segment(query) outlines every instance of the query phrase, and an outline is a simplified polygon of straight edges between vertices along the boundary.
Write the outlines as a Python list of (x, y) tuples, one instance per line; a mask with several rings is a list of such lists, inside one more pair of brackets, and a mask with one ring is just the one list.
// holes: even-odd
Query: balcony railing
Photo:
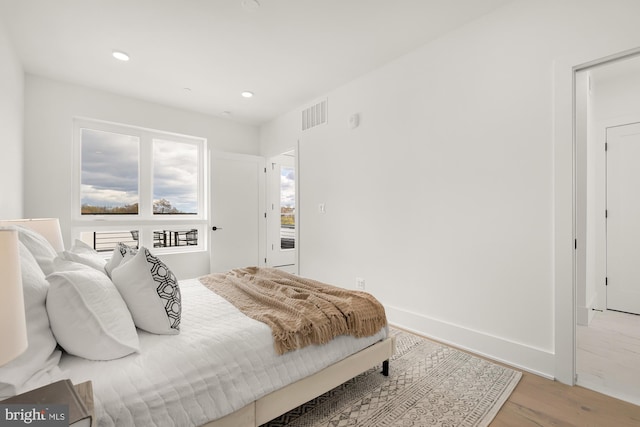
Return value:
[(113, 251), (118, 242), (121, 242), (133, 247), (138, 248), (138, 243), (137, 238), (132, 237), (134, 232), (93, 232), (93, 248), (98, 252), (106, 252)]
[[(139, 249), (139, 230), (132, 230), (130, 231), (117, 231), (113, 232), (99, 231), (93, 232), (93, 248), (98, 252), (105, 252), (112, 251), (116, 246), (120, 242)], [(189, 230), (162, 230), (153, 232), (153, 248), (188, 246), (196, 246), (198, 243), (198, 229), (191, 229)]]
[(282, 224), (280, 230), (281, 249), (291, 249), (295, 248), (295, 225)]

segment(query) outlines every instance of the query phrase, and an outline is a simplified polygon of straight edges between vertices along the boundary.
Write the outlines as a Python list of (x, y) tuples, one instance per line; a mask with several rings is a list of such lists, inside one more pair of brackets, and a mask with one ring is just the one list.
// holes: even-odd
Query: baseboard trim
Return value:
[(494, 336), (420, 314), (396, 307), (385, 305), (386, 314), (390, 324), (426, 337), (479, 355), (549, 379), (554, 379), (555, 360), (554, 353)]

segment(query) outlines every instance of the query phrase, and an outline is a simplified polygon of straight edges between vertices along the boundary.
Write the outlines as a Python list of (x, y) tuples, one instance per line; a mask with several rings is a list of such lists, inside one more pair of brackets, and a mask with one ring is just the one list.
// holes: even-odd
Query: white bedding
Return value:
[(386, 337), (386, 329), (371, 337), (358, 339), (342, 336), (323, 346), (312, 346), (278, 356), (275, 351), (270, 329), (263, 323), (250, 319), (221, 297), (202, 286), (196, 278), (180, 282), (183, 306), (180, 335), (154, 335), (138, 330), (141, 352), (116, 360), (101, 362), (92, 361), (64, 354), (59, 366), (75, 384), (88, 380), (93, 382), (95, 413), (99, 426), (198, 426), (235, 411), (270, 392), (310, 375)]

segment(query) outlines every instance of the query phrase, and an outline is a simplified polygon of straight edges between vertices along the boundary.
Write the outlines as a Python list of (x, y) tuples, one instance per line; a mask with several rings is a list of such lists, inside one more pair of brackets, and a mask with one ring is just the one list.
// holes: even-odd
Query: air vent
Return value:
[(328, 116), (327, 115), (327, 101), (326, 99), (312, 106), (307, 108), (302, 111), (302, 130), (304, 131), (319, 125), (327, 123)]

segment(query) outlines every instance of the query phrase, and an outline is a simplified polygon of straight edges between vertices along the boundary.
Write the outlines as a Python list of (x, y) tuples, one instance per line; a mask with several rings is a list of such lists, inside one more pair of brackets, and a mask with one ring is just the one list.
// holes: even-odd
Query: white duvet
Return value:
[(183, 306), (180, 335), (154, 335), (139, 330), (141, 352), (117, 360), (101, 362), (92, 361), (64, 354), (59, 366), (75, 384), (89, 380), (93, 383), (95, 413), (99, 426), (198, 426), (228, 414), (275, 390), (312, 374), (384, 338), (387, 332), (383, 330), (374, 336), (360, 339), (342, 336), (323, 346), (312, 346), (278, 356), (274, 349), (270, 329), (263, 323), (250, 319), (221, 297), (202, 286), (196, 278), (180, 282)]

